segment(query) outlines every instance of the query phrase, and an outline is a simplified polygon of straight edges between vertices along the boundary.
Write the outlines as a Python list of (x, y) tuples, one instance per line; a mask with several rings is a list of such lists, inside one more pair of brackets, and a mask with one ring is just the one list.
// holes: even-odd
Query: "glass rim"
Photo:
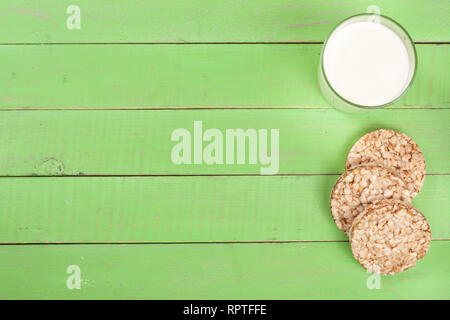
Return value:
[[(322, 75), (327, 85), (335, 95), (346, 103), (354, 107), (361, 109), (376, 109), (385, 107), (390, 105), (394, 103), (404, 96), (409, 89), (412, 84), (417, 72), (418, 63), (417, 62), (418, 60), (417, 53), (414, 42), (408, 32), (397, 22), (393, 19), (384, 15), (379, 14), (367, 13), (361, 13), (349, 17), (343, 20), (336, 25), (328, 35), (325, 41), (324, 41), (321, 53), (321, 69)], [(386, 103), (381, 105), (371, 106), (360, 105), (352, 102), (344, 98), (338, 93), (336, 91), (330, 83), (327, 78), (324, 66), (324, 54), (327, 43), (331, 36), (337, 29), (339, 27), (346, 22), (357, 17), (362, 17), (364, 16), (377, 16), (387, 20), (398, 26), (400, 30), (404, 32), (407, 38), (410, 42), (413, 50), (414, 56), (414, 70), (412, 76), (407, 85), (399, 96), (392, 100)], [(388, 26), (386, 26), (394, 32), (398, 35), (398, 33), (394, 30)]]

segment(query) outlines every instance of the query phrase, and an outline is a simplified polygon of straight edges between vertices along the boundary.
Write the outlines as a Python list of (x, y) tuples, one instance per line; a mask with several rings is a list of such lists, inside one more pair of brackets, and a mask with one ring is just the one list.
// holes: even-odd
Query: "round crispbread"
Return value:
[(421, 259), (427, 252), (429, 248), (431, 239), (431, 233), (429, 225), (422, 213), (415, 208), (409, 203), (401, 202), (390, 200), (381, 200), (366, 206), (363, 212), (355, 219), (349, 232), (350, 243), (353, 255), (365, 269), (373, 273), (384, 274), (394, 274), (408, 269), (415, 266), (417, 260)]
[(359, 215), (364, 209), (366, 205), (374, 201), (385, 199), (392, 199), (410, 202), (412, 199), (410, 192), (405, 183), (400, 178), (390, 171), (384, 168), (377, 166), (360, 166), (346, 171), (337, 181), (331, 193), (330, 202), (330, 207), (333, 218), (338, 228), (347, 234), (355, 217)]
[(381, 166), (390, 170), (398, 175), (407, 185), (410, 190), (414, 198), (420, 190), (424, 182), (426, 167), (423, 155), (417, 144), (409, 137), (403, 133), (385, 129), (381, 129), (369, 133), (360, 138), (352, 147), (347, 157), (346, 166), (346, 170), (364, 164)]

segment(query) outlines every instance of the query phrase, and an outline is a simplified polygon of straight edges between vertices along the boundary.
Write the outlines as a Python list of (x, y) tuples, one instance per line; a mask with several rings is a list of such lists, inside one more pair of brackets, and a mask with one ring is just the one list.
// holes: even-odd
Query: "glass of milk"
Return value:
[(335, 27), (324, 44), (321, 54), (318, 79), (321, 90), (327, 101), (335, 107), (343, 111), (356, 112), (379, 108), (389, 105), (399, 99), (409, 88), (414, 78), (417, 67), (417, 56), (414, 44), (407, 32), (396, 22), (385, 16), (373, 14), (361, 14), (348, 18)]

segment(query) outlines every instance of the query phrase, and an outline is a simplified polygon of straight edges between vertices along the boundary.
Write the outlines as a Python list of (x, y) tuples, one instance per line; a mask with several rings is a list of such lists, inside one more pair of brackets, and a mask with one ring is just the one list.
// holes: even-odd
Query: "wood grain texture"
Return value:
[[(0, 178), (0, 243), (76, 243), (121, 242), (196, 242), (302, 240), (347, 240), (346, 236), (334, 225), (329, 208), (329, 195), (338, 176), (321, 176), (258, 177), (95, 177), (73, 178)], [(450, 239), (450, 222), (447, 215), (450, 210), (450, 202), (448, 195), (450, 188), (450, 176), (427, 176), (423, 188), (413, 204), (424, 213), (431, 227), (433, 239)]]
[[(367, 280), (369, 276), (353, 257), (348, 243), (243, 244), (212, 244), (152, 245), (76, 245), (0, 246), (0, 298), (5, 299), (55, 298), (60, 299), (450, 299), (450, 280), (448, 276), (450, 263), (450, 243), (446, 241), (433, 241), (428, 253), (414, 268), (394, 276), (381, 276), (381, 289), (367, 289)], [(66, 268), (71, 265), (80, 266), (82, 282), (80, 290), (69, 290), (66, 286)]]
[[(252, 0), (248, 1), (234, 0), (225, 1), (215, 0), (198, 0), (194, 2), (180, 0), (150, 1), (130, 0), (132, 1), (80, 0), (75, 2), (67, 0), (28, 1), (24, 0), (2, 1), (0, 8), (3, 26), (0, 30), (0, 42), (5, 43), (112, 42), (173, 42), (177, 43), (196, 42), (260, 42), (323, 41), (334, 26), (349, 16), (366, 12), (367, 6), (378, 5), (382, 13), (395, 19), (407, 29), (415, 41), (448, 41), (450, 37), (448, 20), (449, 2), (438, 0), (410, 0), (406, 1), (376, 0), (343, 1), (331, 0)], [(81, 30), (70, 30), (66, 28), (66, 21), (69, 16), (66, 12), (66, 8), (74, 3), (81, 8)]]
[[(0, 3), (0, 206), (0, 299), (421, 299), (450, 299), (450, 229), (449, 208), (450, 171), (449, 20), (450, 2), (438, 0), (382, 1), (232, 0), (165, 1), (55, 0), (37, 1), (18, 0)], [(412, 269), (399, 275), (382, 277), (380, 290), (367, 290), (368, 275), (353, 258), (346, 238), (334, 225), (328, 207), (328, 195), (344, 164), (347, 151), (362, 134), (382, 127), (406, 132), (420, 145), (426, 159), (428, 176), (414, 205), (424, 213), (431, 225), (433, 239), (429, 253)], [(321, 43), (338, 22), (375, 4), (406, 28), (418, 45), (418, 73), (410, 92), (391, 108), (360, 115), (343, 114), (327, 106), (316, 84)], [(280, 129), (280, 176), (259, 176), (261, 165), (175, 165), (170, 161), (171, 133), (177, 128), (192, 128), (194, 120), (202, 120), (204, 128)], [(73, 3), (81, 7), (81, 30), (66, 29), (66, 8)], [(79, 265), (83, 281), (81, 290), (68, 290), (66, 285), (68, 265)]]
[[(0, 110), (23, 108), (30, 109), (50, 109), (83, 108), (87, 109), (166, 108), (186, 108), (237, 107), (264, 108), (283, 107), (306, 108), (331, 108), (322, 97), (317, 84), (317, 76), (321, 44), (299, 45), (225, 45), (112, 45), (0, 46)], [(394, 107), (450, 108), (449, 86), (449, 45), (418, 45), (418, 69), (416, 79), (409, 91)]]
[(203, 129), (216, 128), (223, 132), (227, 129), (279, 129), (279, 174), (326, 174), (343, 172), (347, 154), (353, 144), (365, 133), (381, 128), (390, 128), (406, 133), (417, 142), (424, 154), (428, 173), (450, 174), (450, 109), (379, 110), (359, 115), (342, 113), (333, 109), (315, 110), (295, 109), (273, 110), (156, 110), (60, 111), (16, 111), (0, 112), (0, 144), (2, 148), (0, 155), (0, 175), (7, 176), (99, 175), (224, 174), (260, 174), (262, 164), (244, 164), (224, 165), (216, 164), (176, 165), (171, 160), (171, 150), (178, 142), (171, 142), (171, 133), (178, 128), (187, 128), (193, 136), (194, 120), (202, 120)]

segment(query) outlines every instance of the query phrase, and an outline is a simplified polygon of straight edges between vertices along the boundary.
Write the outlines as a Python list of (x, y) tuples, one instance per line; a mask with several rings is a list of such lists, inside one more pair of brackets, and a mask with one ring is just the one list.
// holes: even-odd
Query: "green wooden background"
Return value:
[[(92, 299), (311, 299), (315, 298), (366, 299), (450, 299), (450, 172), (449, 19), (450, 2), (446, 0), (375, 1), (237, 0), (171, 0), (163, 1), (51, 0), (35, 1), (18, 0), (0, 2), (0, 299), (31, 298)], [(412, 269), (398, 275), (381, 277), (381, 289), (368, 289), (366, 282), (370, 275), (353, 259), (346, 237), (334, 225), (328, 207), (329, 192), (344, 167), (348, 149), (362, 134), (381, 127), (404, 131), (419, 143), (428, 165), (424, 188), (414, 202), (431, 224), (433, 239), (429, 253)], [(400, 22), (410, 33), (417, 46), (419, 61), (417, 76), (409, 92), (393, 106), (361, 115), (341, 113), (328, 106), (319, 92), (316, 75), (322, 43), (335, 24), (351, 15), (364, 12), (369, 5), (378, 5), (383, 13)], [(192, 129), (194, 120), (202, 120), (204, 128), (280, 129), (280, 166), (277, 176), (259, 176), (260, 165), (175, 165), (170, 161), (171, 133), (177, 128)], [(81, 8), (81, 30), (68, 30), (66, 8), (73, 3)], [(81, 289), (68, 290), (66, 267), (77, 264), (81, 270)]]

